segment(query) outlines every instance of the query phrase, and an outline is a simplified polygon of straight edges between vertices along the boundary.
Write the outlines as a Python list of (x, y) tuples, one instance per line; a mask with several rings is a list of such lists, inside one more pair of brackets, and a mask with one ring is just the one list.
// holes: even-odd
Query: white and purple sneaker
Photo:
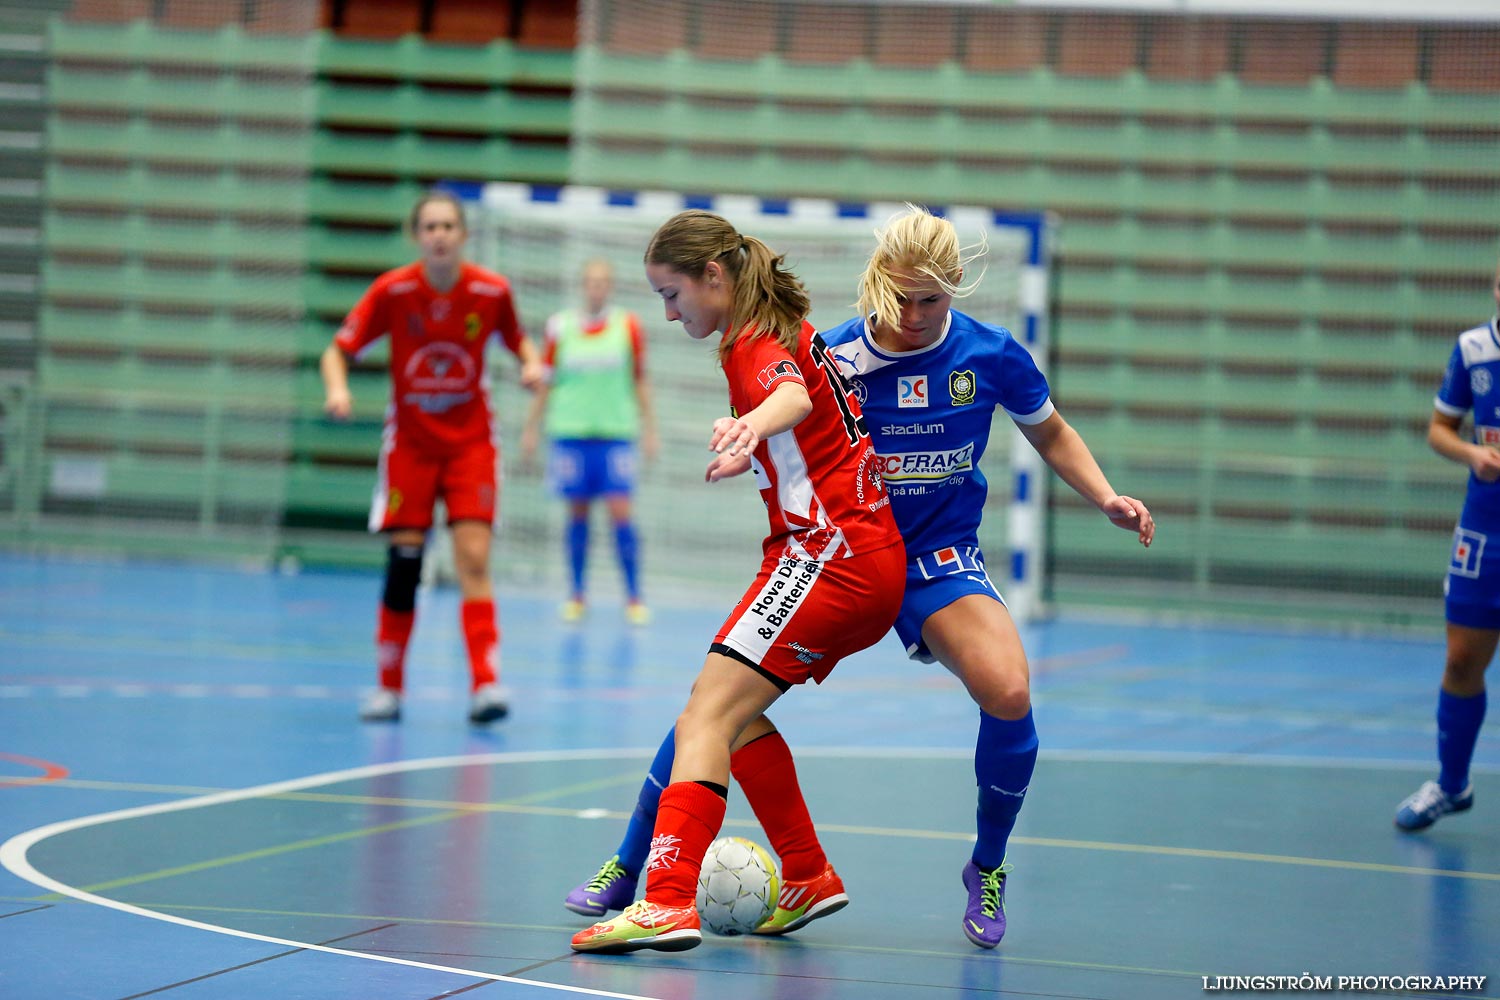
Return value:
[(630, 874), (620, 863), (617, 854), (603, 864), (596, 875), (570, 892), (563, 903), (568, 910), (587, 916), (601, 917), (608, 912), (627, 908), (634, 900), (638, 882), (638, 876)]

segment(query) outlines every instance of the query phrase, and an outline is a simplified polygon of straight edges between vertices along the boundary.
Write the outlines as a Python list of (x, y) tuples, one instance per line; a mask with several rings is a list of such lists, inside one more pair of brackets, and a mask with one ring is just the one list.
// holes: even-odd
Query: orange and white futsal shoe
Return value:
[(621, 953), (647, 948), (665, 951), (679, 951), (691, 949), (701, 943), (700, 918), (694, 905), (680, 907), (660, 905), (644, 899), (632, 904), (611, 920), (599, 922), (573, 936), (571, 946), (574, 951), (585, 952)]
[(771, 916), (752, 932), (757, 935), (781, 935), (797, 930), (813, 920), (830, 915), (847, 906), (849, 902), (843, 883), (829, 863), (822, 873), (809, 880), (794, 881), (783, 879), (775, 910)]

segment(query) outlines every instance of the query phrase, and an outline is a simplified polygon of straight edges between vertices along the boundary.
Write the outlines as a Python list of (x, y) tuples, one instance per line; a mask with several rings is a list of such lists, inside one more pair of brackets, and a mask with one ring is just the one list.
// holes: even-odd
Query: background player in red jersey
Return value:
[[(762, 713), (793, 685), (826, 677), (840, 658), (875, 643), (894, 621), (901, 602), (905, 555), (859, 406), (806, 318), (809, 304), (804, 288), (769, 248), (707, 211), (680, 212), (657, 230), (646, 250), (646, 277), (665, 303), (667, 321), (679, 321), (694, 340), (722, 332), (717, 354), (728, 381), (732, 415), (715, 420), (708, 443), (714, 454), (704, 477), (711, 482), (753, 470), (771, 522), (760, 573), (721, 627), (676, 726), (676, 755), (670, 782), (660, 795), (643, 900), (572, 938), (577, 951), (683, 950), (702, 941), (694, 896), (702, 860), (723, 821), (731, 768), (784, 866), (783, 898), (797, 896), (796, 920), (808, 915), (802, 898), (816, 899), (820, 914), (847, 904), (843, 884), (826, 859), (803, 801), (787, 744)], [(772, 920), (792, 911), (779, 907)]]
[(409, 229), (420, 249), (421, 259), (382, 274), (353, 308), (321, 359), (326, 412), (335, 419), (348, 419), (352, 408), (347, 360), (388, 334), (392, 385), (369, 528), (389, 534), (389, 549), (377, 630), (379, 686), (361, 705), (361, 718), (386, 722), (400, 717), (406, 647), (414, 624), (416, 591), (420, 578), (424, 543), (439, 496), (445, 501), (452, 532), (455, 565), (462, 595), (461, 620), (471, 671), (470, 721), (487, 724), (508, 712), (507, 695), (498, 682), (499, 633), (489, 570), (490, 544), (498, 497), (497, 457), (485, 364), (485, 347), (495, 333), (520, 360), (522, 385), (533, 390), (544, 378), (539, 352), (520, 327), (507, 279), (462, 259), (467, 233), (461, 202), (446, 192), (430, 192), (417, 201), (409, 217)]

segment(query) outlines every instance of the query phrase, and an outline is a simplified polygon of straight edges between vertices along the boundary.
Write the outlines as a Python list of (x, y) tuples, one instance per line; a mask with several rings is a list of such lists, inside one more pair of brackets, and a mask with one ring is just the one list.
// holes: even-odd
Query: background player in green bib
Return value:
[(542, 423), (552, 443), (548, 476), (569, 507), (565, 541), (572, 586), (570, 598), (562, 604), (561, 615), (566, 621), (578, 621), (586, 611), (586, 571), (592, 503), (602, 498), (610, 516), (627, 595), (626, 617), (634, 624), (647, 624), (650, 614), (641, 597), (638, 537), (632, 516), (631, 497), (636, 471), (635, 443), (639, 440), (646, 459), (654, 459), (658, 445), (654, 417), (645, 376), (644, 334), (636, 314), (608, 304), (613, 287), (612, 267), (604, 260), (591, 260), (582, 269), (582, 307), (556, 312), (546, 324), (544, 358), (549, 379), (535, 397), (521, 438), (522, 462), (530, 462), (536, 454)]

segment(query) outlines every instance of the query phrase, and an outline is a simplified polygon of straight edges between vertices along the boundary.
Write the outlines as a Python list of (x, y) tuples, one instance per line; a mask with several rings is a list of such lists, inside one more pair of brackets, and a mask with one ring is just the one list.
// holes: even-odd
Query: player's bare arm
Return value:
[(1469, 467), (1480, 482), (1493, 482), (1500, 478), (1500, 452), (1493, 448), (1466, 440), (1460, 433), (1462, 417), (1452, 416), (1435, 410), (1428, 429), (1428, 441), (1431, 448), (1439, 455)]
[(340, 421), (349, 419), (352, 412), (352, 397), (348, 383), (348, 361), (342, 350), (336, 344), (330, 344), (324, 351), (320, 359), (320, 371), (325, 387), (324, 411), (332, 418)]
[(812, 403), (805, 387), (799, 383), (782, 383), (758, 406), (742, 417), (722, 417), (715, 421), (708, 448), (716, 453), (705, 474), (705, 480), (711, 482), (742, 474), (750, 468), (750, 457), (761, 440), (792, 429), (812, 412)]
[(550, 385), (544, 377), (540, 385), (535, 388), (533, 397), (520, 438), (520, 460), (523, 468), (529, 469), (534, 465), (539, 446), (544, 415), (551, 389)]
[(660, 441), (651, 390), (646, 378), (643, 373), (635, 379), (635, 387), (641, 424), (640, 438), (642, 453), (647, 463), (654, 463), (660, 452)]
[(515, 352), (521, 364), (519, 379), (523, 388), (534, 392), (544, 385), (546, 380), (546, 368), (540, 352), (530, 337), (522, 337)]
[(1141, 545), (1149, 547), (1154, 537), (1154, 520), (1145, 504), (1133, 498), (1116, 494), (1081, 436), (1055, 410), (1046, 420), (1034, 425), (1018, 424), (1024, 436), (1059, 477), (1084, 498), (1094, 504), (1116, 526), (1136, 532)]
[(813, 406), (805, 386), (799, 383), (787, 382), (779, 386), (758, 406), (742, 417), (722, 417), (715, 421), (709, 443), (710, 451), (731, 456), (752, 453), (760, 441), (793, 428), (812, 412)]

